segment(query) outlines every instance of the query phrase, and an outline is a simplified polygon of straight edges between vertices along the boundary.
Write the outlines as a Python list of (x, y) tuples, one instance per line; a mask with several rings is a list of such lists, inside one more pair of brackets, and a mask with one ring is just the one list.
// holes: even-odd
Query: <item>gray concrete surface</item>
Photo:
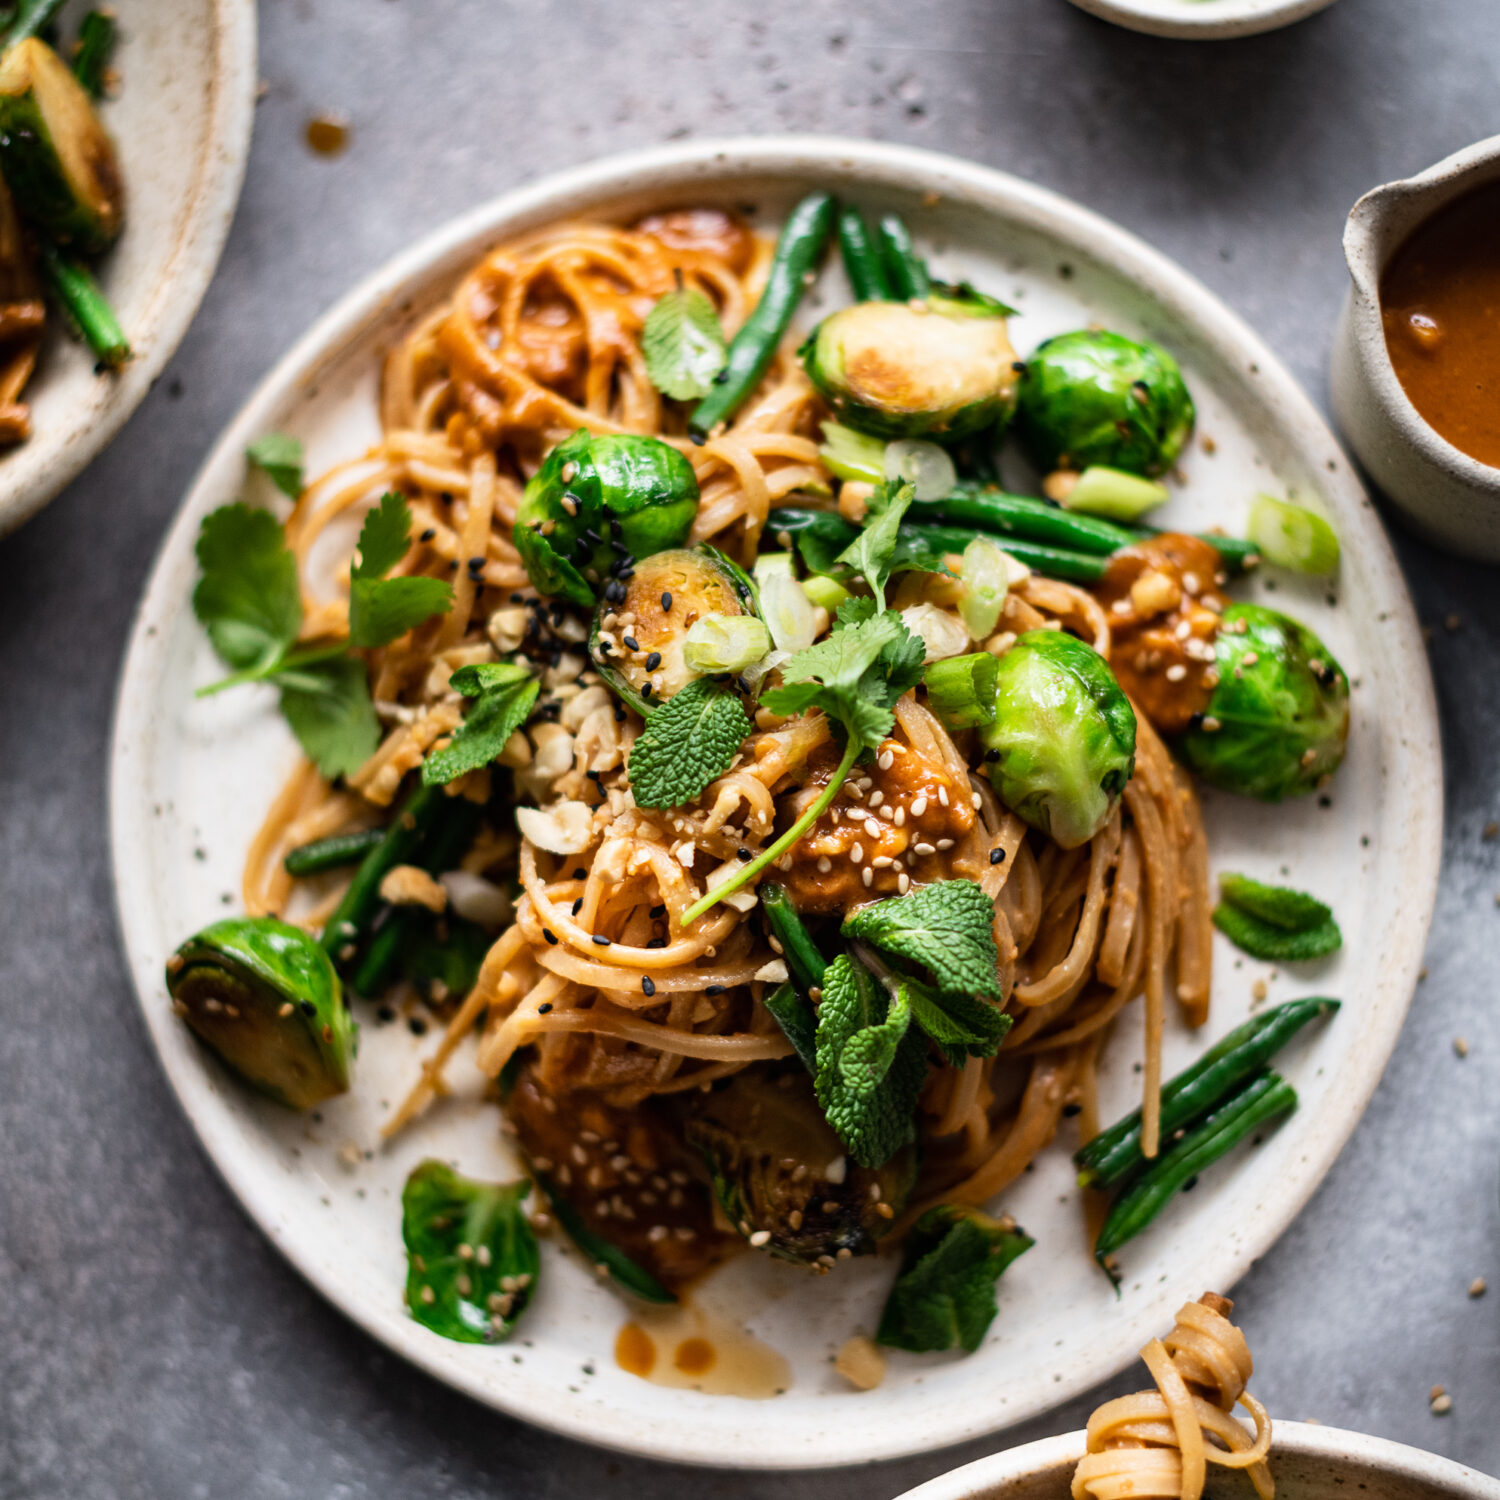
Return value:
[[(535, 1432), (469, 1403), (390, 1358), (307, 1289), (239, 1211), (200, 1151), (149, 1050), (116, 946), (103, 780), (111, 700), (128, 621), (164, 527), (210, 442), (282, 349), (345, 288), (423, 230), (480, 199), (562, 166), (677, 135), (813, 129), (905, 141), (979, 158), (1070, 194), (1124, 223), (1191, 268), (1262, 332), (1319, 400), (1343, 272), (1338, 243), (1343, 213), (1361, 192), (1500, 128), (1500, 7), (1492, 0), (1344, 0), (1319, 18), (1269, 37), (1211, 48), (1133, 37), (1052, 0), (762, 0), (752, 7), (711, 1), (271, 0), (261, 7), (263, 98), (244, 198), (221, 270), (182, 349), (139, 414), (85, 476), (0, 551), (0, 1497), (128, 1497), (665, 1496), (684, 1484), (726, 1496), (889, 1496), (994, 1444), (864, 1471), (812, 1476), (698, 1475), (601, 1453)], [(1495, 576), (1397, 538), (1431, 641), (1446, 744), (1446, 862), (1425, 982), (1376, 1102), (1322, 1191), (1239, 1291), (1244, 1323), (1263, 1370), (1256, 1387), (1274, 1412), (1382, 1434), (1500, 1472), (1500, 1017), (1500, 844), (1481, 833), (1500, 813), (1499, 592)], [(353, 120), (352, 148), (333, 161), (312, 156), (301, 137), (308, 116), (334, 108)], [(1011, 1434), (1018, 1441), (1082, 1425), (1087, 1399)], [(1449, 1416), (1429, 1414), (1428, 1391), (1440, 1382), (1453, 1394)], [(1481, 1275), (1495, 1288), (1476, 1302), (1466, 1290)], [(774, 1408), (745, 1412), (774, 1431)]]

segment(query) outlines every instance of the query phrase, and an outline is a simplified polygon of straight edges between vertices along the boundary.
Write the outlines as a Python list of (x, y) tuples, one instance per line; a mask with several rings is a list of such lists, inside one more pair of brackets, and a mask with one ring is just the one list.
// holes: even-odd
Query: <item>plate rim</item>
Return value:
[(132, 339), (146, 351), (129, 361), (101, 402), (80, 401), (57, 426), (33, 436), (27, 447), (43, 442), (51, 447), (31, 484), (9, 488), (0, 464), (0, 538), (10, 533), (43, 509), (107, 447), (147, 396), (194, 320), (219, 264), (235, 214), (249, 158), (258, 83), (258, 34), (256, 0), (212, 0), (213, 53), (208, 128), (199, 147), (188, 218), (170, 242), (165, 269), (158, 274), (152, 297), (150, 323)]
[[(1301, 454), (1328, 452), (1342, 460), (1329, 485), (1348, 491), (1364, 519), (1362, 556), (1391, 613), (1411, 627), (1398, 633), (1395, 651), (1407, 659), (1410, 750), (1442, 767), (1431, 669), (1420, 650), (1415, 611), (1388, 539), (1328, 424), (1273, 351), (1199, 280), (1132, 233), (1058, 193), (989, 167), (919, 148), (823, 135), (707, 139), (635, 150), (545, 176), (457, 216), (393, 257), (333, 304), (274, 366), (223, 430), (184, 497), (160, 547), (132, 624), (114, 706), (108, 779), (111, 866), (122, 945), (138, 1006), (168, 1079), (203, 1148), (242, 1208), (306, 1280), (362, 1329), (418, 1368), (490, 1407), (567, 1437), (661, 1461), (762, 1471), (826, 1468), (909, 1456), (947, 1447), (1043, 1414), (1124, 1369), (1135, 1357), (1134, 1346), (1077, 1366), (1036, 1400), (979, 1424), (957, 1415), (916, 1435), (827, 1443), (826, 1450), (768, 1453), (748, 1439), (731, 1453), (716, 1428), (695, 1439), (690, 1425), (641, 1423), (641, 1431), (601, 1433), (589, 1402), (561, 1405), (545, 1389), (515, 1397), (485, 1389), (450, 1351), (405, 1315), (364, 1305), (283, 1236), (272, 1194), (262, 1197), (226, 1129), (218, 1129), (190, 1069), (175, 1067), (157, 1040), (158, 1016), (139, 944), (132, 883), (121, 875), (126, 851), (140, 847), (149, 819), (131, 797), (148, 700), (131, 689), (151, 674), (166, 637), (156, 622), (172, 619), (186, 596), (180, 575), (192, 558), (178, 543), (207, 495), (241, 470), (243, 446), (298, 386), (308, 388), (375, 324), (398, 313), (403, 295), (460, 251), (472, 255), (519, 220), (571, 212), (572, 199), (690, 190), (694, 179), (819, 175), (823, 180), (964, 190), (977, 210), (999, 207), (1039, 229), (1063, 229), (1186, 321), (1224, 360), (1257, 367), (1257, 384)], [(1274, 1200), (1261, 1219), (1269, 1228), (1238, 1244), (1226, 1259), (1225, 1291), (1279, 1238), (1317, 1189), (1363, 1115), (1394, 1050), (1415, 986), (1437, 889), (1443, 801), (1441, 774), (1416, 781), (1408, 871), (1419, 902), (1390, 966), (1399, 978), (1380, 1045), (1359, 1072), (1346, 1113), (1303, 1151), (1294, 1190)]]
[(1096, 17), (1140, 33), (1185, 40), (1229, 40), (1259, 34), (1289, 26), (1329, 7), (1335, 0), (1220, 0), (1211, 14), (1190, 15), (1180, 0), (1071, 0), (1075, 6)]

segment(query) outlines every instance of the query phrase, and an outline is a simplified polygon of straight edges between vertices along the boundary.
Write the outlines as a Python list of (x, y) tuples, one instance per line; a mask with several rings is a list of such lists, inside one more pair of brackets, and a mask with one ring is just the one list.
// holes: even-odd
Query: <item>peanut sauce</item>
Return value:
[(617, 1335), (614, 1352), (617, 1365), (626, 1372), (660, 1385), (746, 1399), (767, 1399), (783, 1393), (792, 1384), (791, 1368), (782, 1356), (734, 1322), (686, 1300), (676, 1306), (640, 1307)]
[(679, 1287), (722, 1259), (740, 1241), (716, 1228), (701, 1159), (684, 1144), (680, 1125), (652, 1100), (630, 1109), (611, 1106), (583, 1089), (555, 1096), (545, 1089), (532, 1066), (521, 1072), (504, 1107), (529, 1160), (578, 1211), (588, 1228), (610, 1242), (669, 1287)]
[[(886, 739), (871, 764), (857, 765), (833, 802), (792, 850), (792, 867), (784, 882), (798, 911), (819, 914), (842, 913), (861, 904), (905, 893), (911, 886), (944, 878), (949, 872), (949, 851), (973, 827), (975, 816), (970, 787), (958, 784), (945, 768), (894, 739)], [(788, 819), (794, 819), (830, 783), (840, 756), (832, 743), (821, 746), (809, 760), (809, 778), (800, 790), (785, 800)]]
[(1221, 560), (1212, 545), (1193, 536), (1168, 532), (1116, 552), (1096, 593), (1107, 612), (1112, 636), (1110, 664), (1120, 684), (1137, 708), (1164, 734), (1182, 733), (1204, 712), (1218, 680), (1214, 643), (1224, 602), (1217, 592)]
[(1395, 252), (1382, 276), (1380, 290), (1383, 326), (1392, 363), (1406, 395), (1430, 426), (1453, 445), (1484, 464), (1500, 467), (1500, 252), (1500, 184), (1492, 183), (1465, 194), (1421, 223)]
[(712, 208), (676, 209), (649, 215), (634, 224), (635, 231), (652, 236), (669, 249), (712, 256), (722, 259), (738, 275), (748, 268), (753, 251), (753, 236), (744, 221), (733, 212)]

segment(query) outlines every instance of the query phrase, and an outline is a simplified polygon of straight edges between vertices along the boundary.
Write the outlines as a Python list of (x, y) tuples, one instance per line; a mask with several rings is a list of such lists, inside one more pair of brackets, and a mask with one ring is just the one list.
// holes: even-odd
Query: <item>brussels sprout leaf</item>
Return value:
[(910, 482), (889, 481), (877, 487), (870, 498), (868, 518), (853, 542), (839, 555), (837, 561), (853, 568), (864, 576), (879, 603), (883, 607), (885, 586), (895, 567), (901, 520), (915, 498), (915, 486)]
[(410, 545), (410, 511), (404, 496), (388, 491), (366, 517), (359, 536), (358, 559), (351, 567), (350, 618), (350, 645), (361, 648), (381, 647), (433, 616), (448, 611), (454, 594), (448, 582), (428, 577), (405, 577), (387, 580), (384, 575), (404, 557)]
[(1336, 922), (1330, 919), (1298, 931), (1293, 931), (1262, 919), (1239, 907), (1222, 900), (1213, 910), (1213, 922), (1235, 945), (1253, 957), (1267, 962), (1302, 962), (1324, 957), (1336, 951), (1342, 944), (1341, 932)]
[(654, 711), (630, 753), (629, 770), (636, 803), (646, 808), (669, 808), (685, 804), (726, 771), (753, 726), (734, 690), (707, 678), (697, 678)]
[(403, 1236), (408, 1257), (407, 1303), (413, 1318), (441, 1336), (460, 1342), (483, 1343), (497, 1342), (508, 1336), (533, 1295), (540, 1264), (535, 1236), (522, 1208), (532, 1184), (524, 1180), (500, 1186), (464, 1178), (439, 1160), (427, 1159), (412, 1172), (403, 1191)]
[(905, 1239), (901, 1269), (885, 1306), (876, 1336), (878, 1343), (915, 1352), (941, 1351), (961, 1347), (969, 1353), (978, 1348), (997, 1312), (996, 1281), (1008, 1266), (1035, 1242), (1006, 1220), (996, 1220), (968, 1206), (942, 1205), (923, 1214)]
[(866, 941), (901, 959), (916, 962), (929, 970), (944, 996), (983, 995), (1002, 1001), (1005, 997), (998, 971), (998, 954), (993, 934), (994, 904), (979, 886), (964, 879), (937, 881), (903, 897), (885, 900), (860, 908), (845, 920), (842, 930), (844, 937)]
[(918, 1034), (910, 1029), (911, 1012), (899, 999), (893, 1004), (866, 969), (847, 955), (840, 955), (827, 969), (817, 1023), (815, 1088), (820, 1107), (856, 1162), (865, 1167), (879, 1167), (915, 1137), (914, 1111), (926, 1072), (925, 1049)]
[(303, 487), (303, 472), (304, 450), (301, 440), (289, 435), (272, 432), (263, 435), (246, 449), (246, 459), (265, 473), (282, 493), (295, 501), (300, 497)]
[(202, 572), (193, 594), (194, 611), (222, 660), (240, 671), (271, 668), (296, 640), (302, 617), (296, 560), (286, 545), (281, 526), (269, 512), (237, 503), (217, 509), (204, 519), (195, 548)]
[(679, 287), (658, 300), (645, 321), (642, 333), (642, 348), (648, 374), (653, 384), (667, 396), (680, 400), (698, 400), (708, 394), (726, 361), (727, 347), (715, 309), (706, 295), (696, 288), (683, 288), (679, 277)]
[(1333, 914), (1329, 907), (1310, 895), (1285, 887), (1269, 885), (1240, 874), (1225, 874), (1220, 877), (1220, 890), (1224, 901), (1273, 926), (1292, 932), (1306, 931), (1331, 921)]
[(458, 691), (476, 700), (446, 746), (429, 753), (422, 766), (422, 779), (426, 786), (444, 785), (467, 772), (488, 764), (500, 753), (513, 733), (524, 724), (539, 694), (539, 683), (524, 666), (510, 663), (485, 663), (462, 667), (453, 673), (448, 682)]
[(281, 688), (280, 709), (303, 748), (325, 776), (332, 778), (351, 773), (374, 753), (379, 741), (379, 726), (370, 697), (364, 665), (346, 654), (274, 672), (269, 679)]

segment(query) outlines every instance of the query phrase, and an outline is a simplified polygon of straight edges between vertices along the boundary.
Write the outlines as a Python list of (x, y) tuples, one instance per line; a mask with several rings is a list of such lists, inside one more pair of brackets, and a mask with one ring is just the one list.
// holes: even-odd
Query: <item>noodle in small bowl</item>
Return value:
[[(1441, 794), (1431, 689), (1415, 620), (1387, 543), (1329, 432), (1270, 353), (1198, 285), (1134, 238), (1077, 207), (1015, 179), (939, 156), (861, 142), (790, 139), (671, 147), (582, 169), (488, 205), (402, 256), (330, 313), (282, 363), (223, 437), (182, 508), (142, 605), (119, 697), (111, 788), (114, 856), (122, 926), (146, 1021), (179, 1097), (232, 1190), (295, 1264), (335, 1303), (401, 1355), (490, 1405), (581, 1439), (679, 1461), (751, 1467), (810, 1467), (894, 1457), (954, 1443), (1032, 1416), (1123, 1367), (1163, 1315), (1197, 1285), (1230, 1286), (1304, 1204), (1354, 1127), (1392, 1050), (1414, 983), (1435, 889)], [(693, 1290), (692, 1303), (714, 1327), (744, 1327), (785, 1362), (755, 1393), (776, 1396), (765, 1416), (730, 1397), (643, 1381), (613, 1358), (629, 1311), (576, 1256), (549, 1242), (521, 1344), (491, 1347), (442, 1341), (402, 1309), (401, 1188), (416, 1162), (436, 1156), (488, 1181), (517, 1175), (485, 1077), (461, 1050), (443, 1077), (449, 1091), (382, 1147), (382, 1130), (436, 1044), (362, 1005), (357, 1087), (301, 1119), (251, 1096), (195, 1043), (168, 1006), (162, 967), (184, 934), (241, 907), (241, 877), (260, 830), (304, 821), (304, 838), (340, 826), (263, 686), (194, 700), (217, 669), (188, 603), (197, 573), (192, 550), (202, 517), (242, 495), (271, 500), (244, 472), (243, 449), (270, 430), (305, 441), (309, 474), (339, 470), (323, 494), (383, 486), (400, 464), (424, 533), (458, 559), (475, 555), (438, 511), (515, 503), (494, 470), (455, 468), (440, 441), (381, 438), (443, 412), (423, 334), (477, 262), (563, 223), (615, 254), (625, 227), (652, 210), (697, 205), (738, 207), (769, 231), (813, 188), (908, 218), (936, 269), (1015, 304), (1025, 344), (1095, 322), (1168, 344), (1182, 359), (1206, 441), (1187, 456), (1169, 520), (1182, 529), (1239, 528), (1251, 494), (1272, 484), (1322, 498), (1341, 534), (1345, 559), (1335, 588), (1286, 575), (1253, 579), (1250, 596), (1284, 603), (1317, 630), (1354, 680), (1349, 758), (1328, 793), (1272, 808), (1208, 794), (1203, 803), (1213, 867), (1285, 879), (1336, 900), (1345, 948), (1317, 969), (1278, 974), (1222, 949), (1205, 1027), (1191, 1033), (1172, 1006), (1162, 1038), (1161, 1067), (1171, 1074), (1249, 1015), (1259, 979), (1278, 1001), (1314, 991), (1345, 996), (1351, 1017), (1300, 1039), (1277, 1063), (1302, 1100), (1286, 1124), (1210, 1176), (1130, 1247), (1119, 1301), (1088, 1255), (1059, 1084), (1039, 1062), (1031, 1078), (1048, 1103), (1040, 1138), (1005, 1157), (977, 1141), (973, 1193), (1004, 1181), (1003, 1207), (1048, 1249), (1021, 1259), (1001, 1283), (999, 1318), (972, 1357), (894, 1354), (879, 1388), (856, 1392), (830, 1362), (853, 1333), (871, 1333), (892, 1268), (889, 1256), (856, 1258), (814, 1283), (801, 1270), (742, 1253)], [(553, 1003), (569, 988), (607, 986), (611, 969), (580, 924), (599, 914), (587, 857), (582, 874), (523, 845), (517, 925), (490, 950), (498, 1025), (483, 1035), (478, 1057), (496, 1069), (514, 1035), (509, 967), (525, 985), (528, 1035), (594, 1026), (588, 1012)], [(776, 1032), (720, 1034), (723, 1006), (688, 1007), (687, 1041), (655, 1024), (630, 973), (634, 1001), (609, 1022), (610, 1048), (660, 1047), (659, 1079), (788, 1053)], [(1139, 1005), (1098, 1058), (1098, 1110), (1109, 1121), (1141, 1099)], [(798, 463), (805, 438), (774, 434), (721, 449), (727, 467)], [(1120, 858), (1119, 820), (1096, 855), (1040, 872), (1084, 906), (1094, 862)], [(714, 989), (755, 984), (767, 956), (726, 940)], [(1033, 580), (1020, 604), (1042, 612), (1099, 609)], [(277, 855), (244, 884), (244, 905), (278, 907)], [(1145, 742), (1141, 772), (1173, 817), (1170, 764)], [(309, 553), (353, 544), (301, 515), (289, 534)], [(828, 270), (802, 310), (802, 328), (846, 298)], [(499, 545), (476, 571), (511, 589), (513, 558)], [(714, 480), (703, 452), (705, 504), (735, 505), (735, 482)], [(392, 350), (416, 350), (404, 382), (380, 373)], [(898, 731), (914, 747), (931, 726), (904, 709)], [(972, 1116), (974, 1095), (957, 1089), (949, 1102), (956, 1121)], [(1155, 826), (1143, 791), (1126, 808), (1145, 830)], [(1058, 993), (1032, 999), (1068, 1004), (1070, 974), (1056, 961)], [(681, 980), (658, 969), (657, 1008)], [(421, 732), (452, 730), (451, 704)], [(388, 762), (411, 748), (393, 729)]]

